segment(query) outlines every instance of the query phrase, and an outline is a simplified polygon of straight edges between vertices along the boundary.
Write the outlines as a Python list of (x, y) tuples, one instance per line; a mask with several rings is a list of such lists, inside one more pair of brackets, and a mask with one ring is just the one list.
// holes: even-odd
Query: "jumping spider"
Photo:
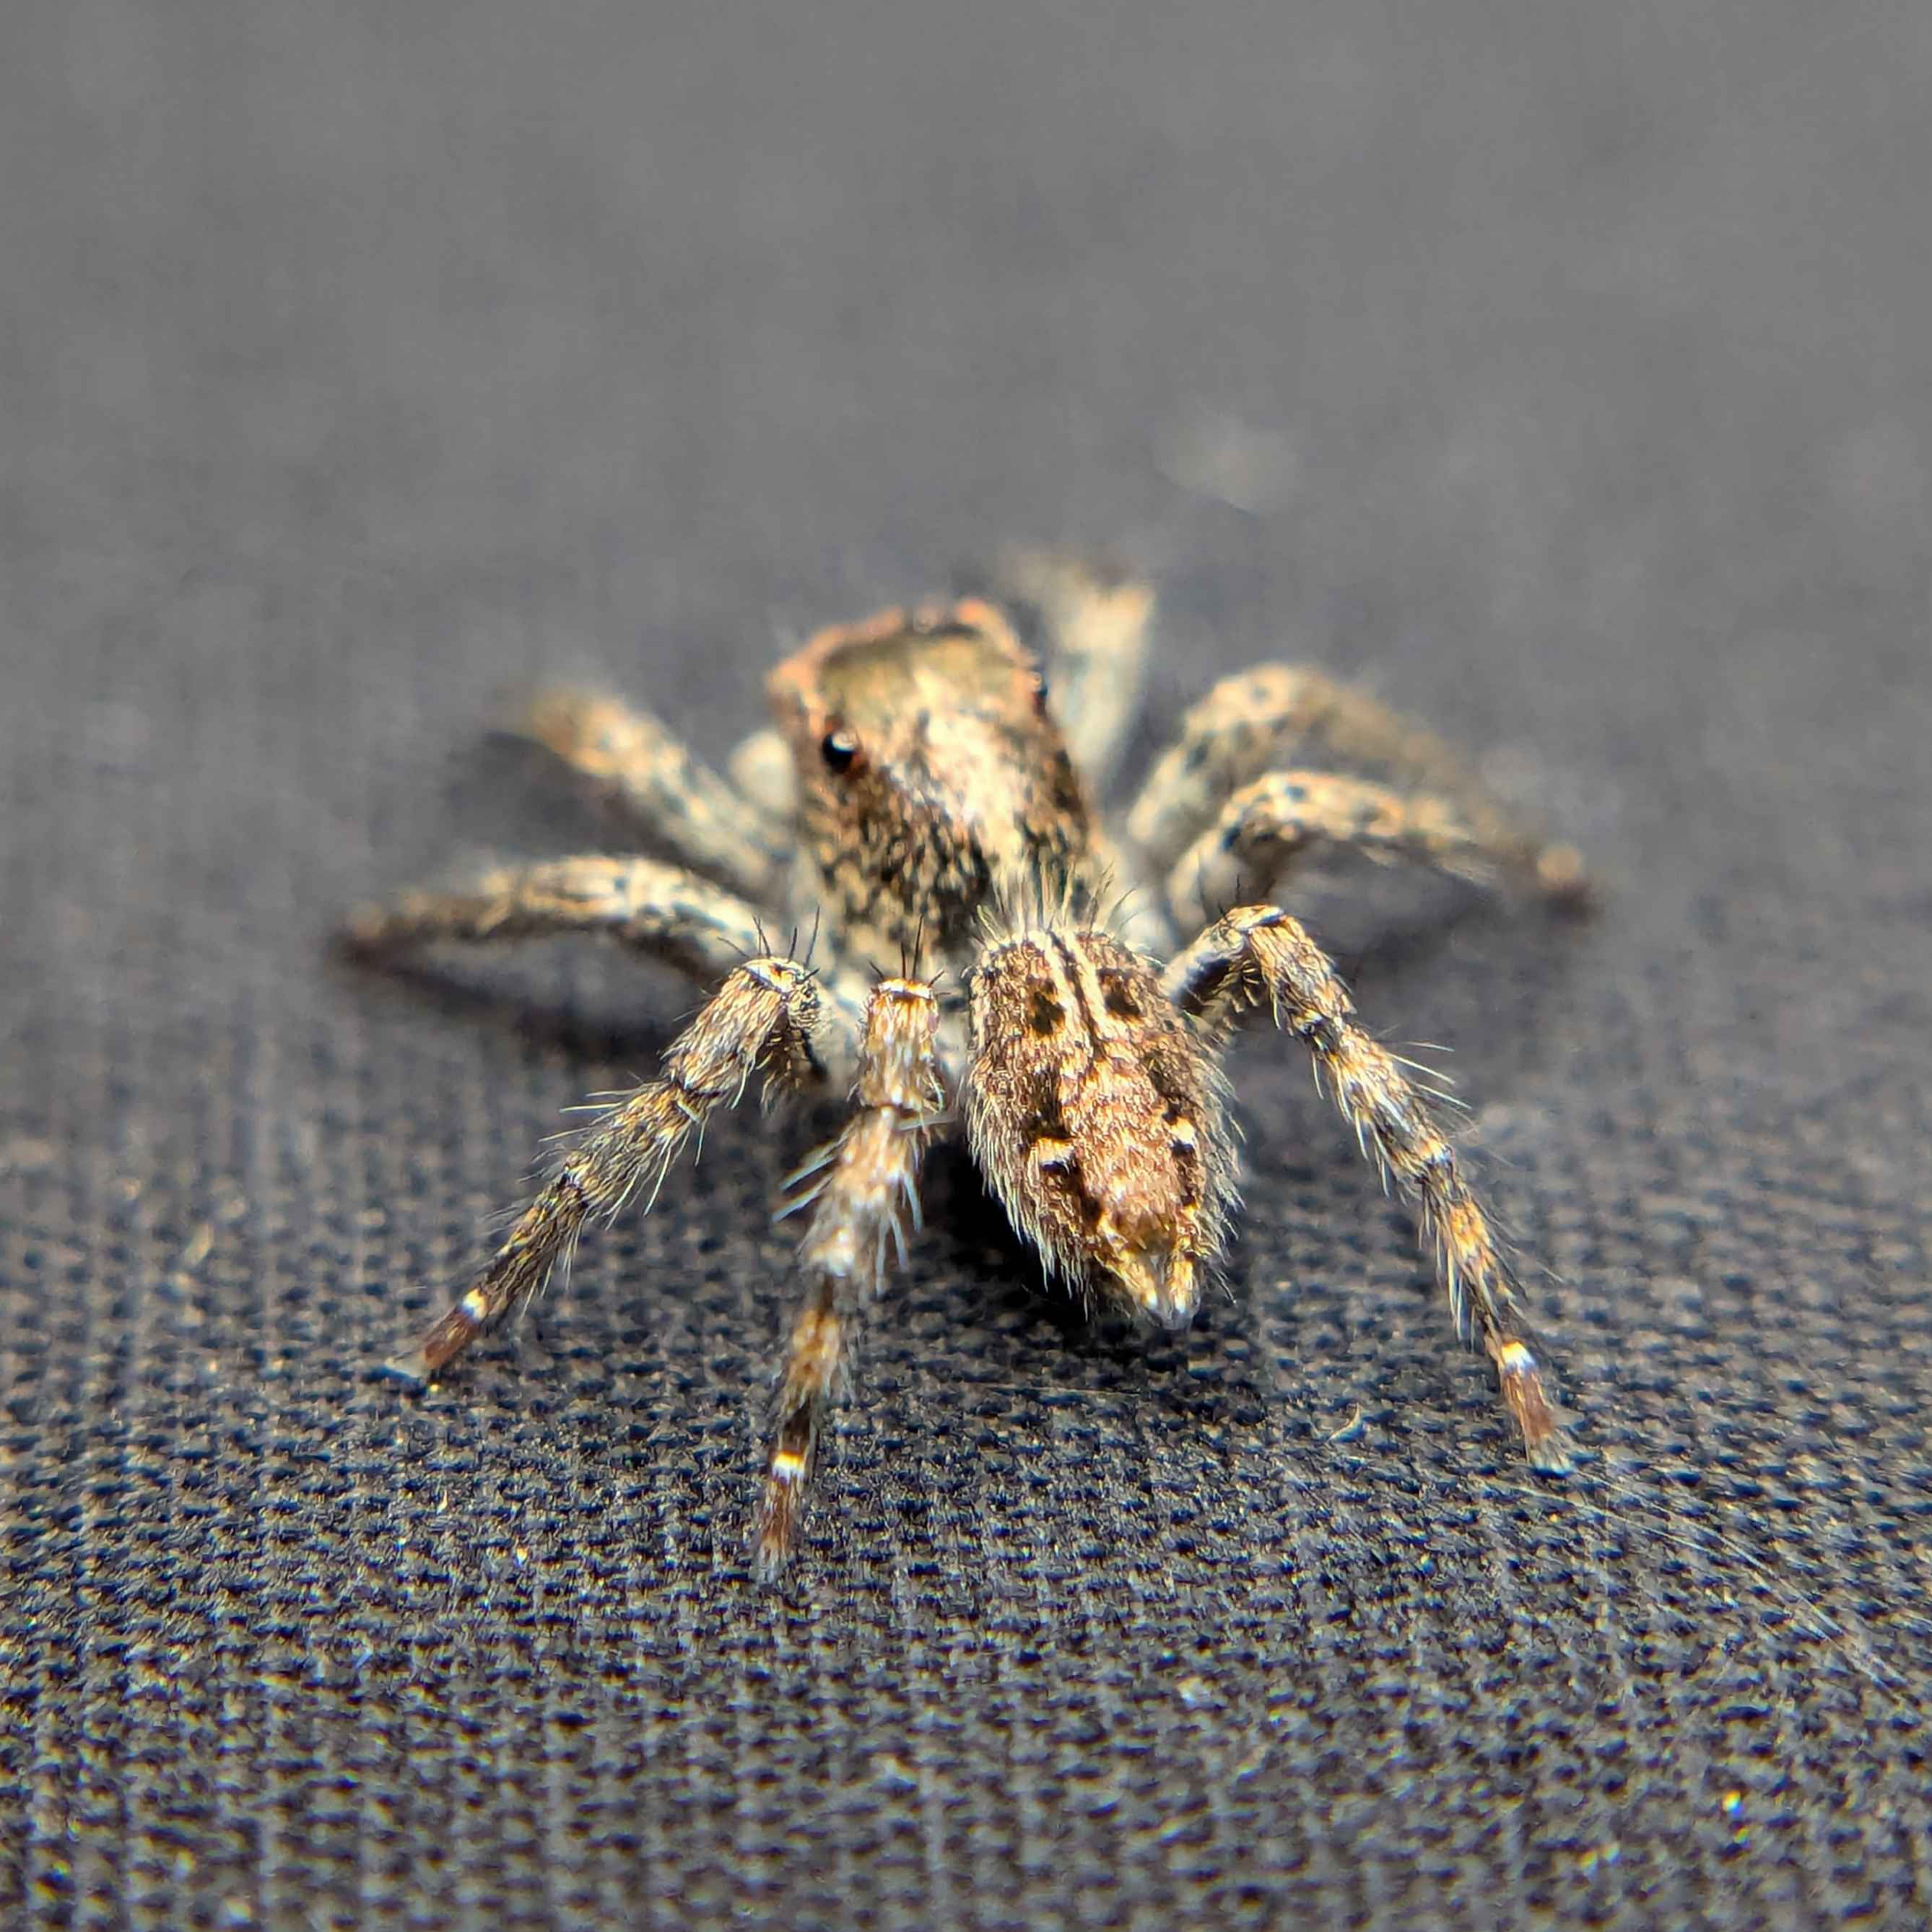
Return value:
[[(1325, 845), (1581, 898), (1577, 854), (1526, 838), (1433, 734), (1316, 670), (1271, 664), (1226, 679), (1191, 709), (1112, 841), (1093, 802), (1133, 719), (1152, 604), (1147, 587), (1034, 556), (1012, 572), (1045, 640), (1037, 658), (993, 605), (974, 598), (822, 631), (770, 674), (778, 730), (755, 733), (733, 758), (730, 782), (702, 766), (656, 721), (604, 696), (553, 693), (534, 706), (528, 734), (607, 796), (640, 843), (674, 854), (680, 867), (636, 856), (576, 856), (495, 872), (458, 892), (413, 892), (356, 916), (350, 937), (363, 950), (592, 931), (676, 966), (714, 992), (666, 1052), (662, 1070), (576, 1137), (475, 1282), (390, 1368), (423, 1382), (536, 1293), (590, 1221), (653, 1200), (680, 1151), (760, 1072), (768, 1094), (808, 1084), (850, 1092), (850, 1122), (795, 1178), (782, 1212), (806, 1217), (797, 1257), (802, 1288), (779, 1380), (754, 1558), (768, 1578), (785, 1562), (829, 1406), (845, 1379), (857, 1319), (904, 1254), (923, 1154), (958, 1115), (986, 1179), (1053, 1277), (1168, 1328), (1186, 1325), (1225, 1247), (1237, 1201), (1222, 1048), (1239, 1017), (1259, 1006), (1308, 1048), (1326, 1090), (1417, 1209), (1458, 1327), (1479, 1336), (1532, 1467), (1561, 1473), (1570, 1450), (1517, 1316), (1517, 1279), (1440, 1123), (1400, 1060), (1360, 1028), (1331, 962), (1288, 912), (1262, 900), (1310, 848)], [(794, 921), (823, 923), (826, 958), (817, 968), (769, 944)], [(1301, 746), (1383, 772), (1384, 784), (1283, 762)]]

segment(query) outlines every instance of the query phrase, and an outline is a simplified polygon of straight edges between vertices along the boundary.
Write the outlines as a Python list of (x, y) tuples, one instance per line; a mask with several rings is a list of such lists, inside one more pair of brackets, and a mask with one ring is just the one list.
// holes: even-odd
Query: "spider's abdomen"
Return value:
[(974, 964), (968, 982), (971, 1057), (965, 1082), (965, 1112), (976, 1156), (1016, 1227), (1039, 1248), (1049, 1270), (1088, 1291), (1114, 1294), (1137, 1313), (1171, 1328), (1186, 1325), (1198, 1304), (1203, 1276), (1221, 1249), (1232, 1198), (1232, 1154), (1226, 1112), (1212, 1063), (1186, 1020), (1167, 1002), (1147, 963), (1106, 932), (1072, 926), (1034, 928), (994, 943)]

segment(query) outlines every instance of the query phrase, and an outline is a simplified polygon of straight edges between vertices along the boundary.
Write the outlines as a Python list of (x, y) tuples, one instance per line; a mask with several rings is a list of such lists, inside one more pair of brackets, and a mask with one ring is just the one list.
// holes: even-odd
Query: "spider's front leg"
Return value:
[(764, 1073), (768, 1091), (800, 1084), (822, 1072), (813, 1042), (821, 1019), (819, 989), (811, 970), (788, 957), (768, 956), (751, 959), (734, 969), (667, 1052), (660, 1076), (610, 1109), (594, 1126), (576, 1138), (537, 1196), (520, 1214), (475, 1284), (404, 1353), (386, 1365), (392, 1373), (416, 1382), (429, 1381), (478, 1336), (529, 1300), (573, 1248), (587, 1220), (612, 1217), (642, 1190), (647, 1211), (671, 1163), (719, 1104), (736, 1104), (755, 1071)]
[(1516, 1315), (1520, 1289), (1510, 1262), (1438, 1121), (1392, 1054), (1354, 1022), (1353, 1003), (1325, 955), (1294, 919), (1274, 905), (1238, 908), (1214, 923), (1170, 964), (1161, 982), (1166, 995), (1212, 1035), (1226, 1029), (1248, 1007), (1263, 1002), (1309, 1048), (1334, 1101), (1417, 1209), (1447, 1287), (1458, 1330), (1472, 1316), (1533, 1468), (1553, 1474), (1570, 1468), (1570, 1449)]
[(899, 977), (879, 982), (866, 1006), (855, 1097), (856, 1113), (836, 1140), (802, 1172), (802, 1186), (785, 1211), (810, 1209), (812, 1218), (798, 1250), (805, 1291), (789, 1336), (755, 1541), (754, 1567), (766, 1581), (778, 1575), (793, 1544), (800, 1503), (816, 1460), (825, 1413), (846, 1376), (854, 1325), (864, 1304), (881, 1293), (892, 1256), (903, 1261), (904, 1222), (917, 1222), (916, 1187), (921, 1159), (946, 1104), (937, 1052), (938, 1005), (929, 981)]

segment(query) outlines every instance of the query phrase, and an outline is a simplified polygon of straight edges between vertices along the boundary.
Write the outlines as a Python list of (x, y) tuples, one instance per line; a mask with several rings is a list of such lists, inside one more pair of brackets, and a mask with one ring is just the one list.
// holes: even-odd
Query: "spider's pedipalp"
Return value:
[(968, 986), (970, 1057), (964, 1084), (965, 1112), (975, 1156), (1016, 1226), (1038, 1248), (1048, 1270), (1088, 1293), (1108, 1294), (1142, 1317), (1172, 1328), (1186, 1325), (1223, 1241), (1234, 1196), (1232, 1144), (1220, 1079), (1204, 1043), (1165, 998), (1148, 964), (1106, 932), (1070, 921), (1024, 928), (989, 946), (974, 968)]
[(1266, 1003), (1277, 1022), (1309, 1047), (1329, 1094), (1386, 1173), (1416, 1204), (1460, 1330), (1472, 1318), (1533, 1468), (1561, 1474), (1570, 1466), (1570, 1450), (1516, 1310), (1520, 1291), (1510, 1258), (1462, 1172), (1453, 1147), (1419, 1090), (1403, 1074), (1398, 1059), (1354, 1022), (1353, 1003), (1328, 958), (1298, 922), (1276, 906), (1240, 908), (1214, 923), (1169, 964), (1162, 987), (1176, 1006), (1214, 1030), (1224, 1028), (1248, 1006)]
[(736, 967), (667, 1052), (660, 1075), (608, 1110), (598, 1124), (574, 1136), (544, 1188), (517, 1218), (476, 1282), (405, 1352), (386, 1365), (393, 1375), (427, 1382), (476, 1339), (532, 1298), (574, 1246), (587, 1220), (611, 1218), (641, 1191), (648, 1209), (674, 1160), (719, 1104), (735, 1104), (756, 1071), (782, 1087), (800, 1084), (819, 1071), (812, 1042), (819, 1022), (819, 991), (813, 975), (793, 960), (767, 956)]
[(938, 1007), (930, 981), (901, 976), (880, 980), (868, 998), (860, 1048), (855, 1114), (836, 1141), (800, 1171), (812, 1216), (797, 1251), (805, 1292), (788, 1337), (754, 1547), (754, 1569), (766, 1581), (778, 1574), (795, 1538), (799, 1509), (816, 1462), (824, 1416), (848, 1372), (854, 1324), (864, 1303), (882, 1292), (892, 1255), (904, 1261), (904, 1220), (916, 1216), (920, 1162), (946, 1106), (938, 1054)]

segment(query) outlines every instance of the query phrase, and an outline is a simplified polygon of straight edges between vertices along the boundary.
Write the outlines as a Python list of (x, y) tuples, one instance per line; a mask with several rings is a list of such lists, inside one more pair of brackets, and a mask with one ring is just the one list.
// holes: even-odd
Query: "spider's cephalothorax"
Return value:
[(1048, 704), (1041, 669), (993, 608), (970, 599), (950, 608), (888, 613), (857, 628), (824, 631), (772, 674), (770, 691), (798, 773), (800, 837), (824, 907), (849, 950), (881, 958), (917, 950), (964, 965), (988, 900), (1039, 879), (1091, 885), (1092, 814), (1085, 789)]
[[(1001, 1204), (1056, 1276), (1166, 1326), (1187, 1322), (1225, 1246), (1234, 1205), (1234, 1158), (1219, 1054), (1232, 1026), (1257, 1006), (1304, 1042), (1336, 1104), (1417, 1208), (1459, 1324), (1474, 1326), (1534, 1466), (1560, 1472), (1568, 1448), (1518, 1317), (1516, 1276), (1433, 1109), (1395, 1057), (1361, 1028), (1330, 962), (1294, 918), (1264, 897), (1313, 848), (1340, 848), (1580, 898), (1576, 853), (1526, 838), (1435, 736), (1318, 671), (1268, 665), (1223, 681), (1190, 712), (1111, 842), (1092, 800), (1132, 720), (1151, 605), (1145, 586), (1029, 556), (1011, 574), (1043, 634), (1036, 658), (994, 607), (974, 598), (820, 633), (771, 676), (778, 728), (746, 741), (725, 779), (698, 764), (658, 722), (603, 696), (556, 693), (533, 707), (529, 730), (680, 865), (638, 857), (575, 857), (492, 873), (461, 892), (413, 893), (358, 916), (351, 936), (372, 952), (428, 940), (598, 930), (682, 968), (715, 990), (648, 1082), (574, 1139), (475, 1283), (392, 1368), (423, 1382), (538, 1290), (590, 1220), (656, 1192), (711, 1112), (761, 1074), (769, 1092), (810, 1084), (849, 1089), (853, 1111), (844, 1131), (802, 1169), (782, 1211), (802, 1216), (801, 1294), (782, 1372), (755, 1556), (766, 1575), (782, 1565), (859, 1316), (904, 1253), (925, 1149), (956, 1117)], [(816, 968), (768, 948), (766, 926), (823, 921), (825, 958)], [(1300, 749), (1376, 769), (1372, 780), (1286, 762)], [(1176, 951), (1174, 926), (1200, 930)]]

